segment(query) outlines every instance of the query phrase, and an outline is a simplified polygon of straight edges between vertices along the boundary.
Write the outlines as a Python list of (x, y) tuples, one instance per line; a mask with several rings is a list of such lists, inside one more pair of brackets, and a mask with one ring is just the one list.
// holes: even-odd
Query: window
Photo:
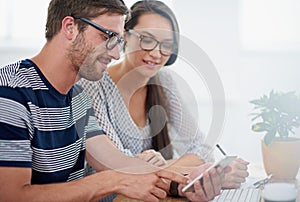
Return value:
[[(9, 48), (21, 47), (29, 49), (35, 49), (39, 48), (44, 44), (45, 40), (45, 27), (47, 15), (47, 10), (50, 0), (10, 0), (0, 0), (0, 25), (1, 29), (0, 36), (0, 49)], [(125, 0), (124, 2), (130, 7), (136, 0)], [(170, 6), (171, 6), (171, 0), (161, 0)]]
[(47, 13), (47, 8), (50, 0), (38, 0), (40, 1), (33, 0), (29, 0), (25, 1), (21, 0), (0, 0), (0, 25), (1, 29), (0, 36), (0, 48), (11, 47), (24, 47), (31, 48), (40, 47), (40, 44), (43, 44), (45, 40), (44, 38), (46, 17)]
[(252, 51), (300, 51), (300, 12), (299, 14), (300, 6), (300, 0), (295, 0), (243, 0), (241, 4), (240, 37), (243, 50)]

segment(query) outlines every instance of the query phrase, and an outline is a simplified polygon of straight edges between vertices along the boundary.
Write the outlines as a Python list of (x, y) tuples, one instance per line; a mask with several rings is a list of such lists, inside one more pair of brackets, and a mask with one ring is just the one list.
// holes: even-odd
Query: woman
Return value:
[[(124, 60), (108, 68), (99, 82), (93, 83), (82, 80), (80, 84), (85, 88), (92, 98), (96, 116), (102, 128), (120, 150), (129, 156), (136, 156), (154, 165), (161, 166), (171, 162), (174, 169), (183, 173), (188, 173), (191, 168), (199, 165), (206, 161), (213, 161), (212, 148), (202, 143), (205, 141), (203, 136), (183, 105), (174, 82), (167, 71), (160, 68), (173, 64), (177, 58), (179, 39), (179, 30), (177, 21), (172, 11), (163, 3), (159, 1), (140, 1), (131, 6), (131, 15), (125, 26), (126, 33), (125, 37), (127, 44), (124, 50)], [(229, 188), (238, 187), (247, 175), (247, 162), (240, 159), (232, 164), (232, 171), (226, 175), (227, 179), (231, 178), (230, 182), (222, 186)]]

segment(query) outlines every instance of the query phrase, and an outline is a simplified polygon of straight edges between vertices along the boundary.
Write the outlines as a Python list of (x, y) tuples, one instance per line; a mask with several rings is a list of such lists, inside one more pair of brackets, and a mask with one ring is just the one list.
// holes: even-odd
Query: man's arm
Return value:
[(110, 170), (97, 173), (86, 177), (82, 179), (70, 182), (39, 185), (34, 185), (30, 184), (31, 174), (31, 168), (0, 167), (0, 177), (1, 181), (0, 188), (0, 201), (28, 201), (32, 202), (37, 201), (54, 201), (67, 202), (72, 201), (76, 202), (93, 201), (98, 201), (102, 198), (112, 193), (119, 193), (131, 198), (150, 201), (158, 201), (166, 196), (166, 192), (164, 190), (165, 182), (160, 178), (173, 179), (185, 184), (187, 178), (179, 178), (176, 174), (162, 170), (155, 173), (142, 175), (127, 174)]
[(174, 171), (184, 174), (188, 174), (197, 167), (205, 163), (198, 155), (194, 154), (186, 154), (181, 157), (177, 159), (167, 160), (169, 168), (167, 169)]
[(115, 186), (116, 182), (115, 176), (107, 172), (103, 172), (97, 176), (92, 177), (92, 176), (79, 180), (71, 182), (62, 183), (58, 183), (43, 185), (32, 185), (30, 181), (31, 177), (31, 168), (4, 167), (0, 167), (0, 177), (1, 181), (0, 188), (0, 197), (1, 201), (62, 201), (60, 202), (67, 201), (92, 201), (103, 197), (115, 191)]

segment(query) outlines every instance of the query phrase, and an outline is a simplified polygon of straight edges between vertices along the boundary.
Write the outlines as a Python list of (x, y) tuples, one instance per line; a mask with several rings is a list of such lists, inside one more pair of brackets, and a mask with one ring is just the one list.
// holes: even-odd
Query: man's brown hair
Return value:
[[(49, 5), (48, 9), (48, 13), (46, 27), (46, 31), (45, 35), (47, 40), (51, 40), (60, 30), (62, 21), (66, 16), (80, 16), (88, 19), (92, 19), (101, 15), (108, 13), (114, 13), (124, 15), (128, 15), (128, 9), (122, 0), (52, 0)], [(82, 32), (87, 25), (85, 23), (78, 21), (79, 25), (79, 31)]]

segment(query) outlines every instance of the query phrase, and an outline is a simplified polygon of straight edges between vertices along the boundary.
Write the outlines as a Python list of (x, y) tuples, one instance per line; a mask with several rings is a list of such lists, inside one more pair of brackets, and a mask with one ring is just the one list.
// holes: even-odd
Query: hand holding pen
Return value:
[[(231, 171), (225, 174), (225, 179), (223, 184), (222, 185), (223, 188), (239, 188), (241, 185), (241, 183), (245, 182), (246, 178), (247, 177), (249, 176), (248, 169), (248, 164), (250, 163), (240, 158), (238, 158), (235, 160), (230, 164), (228, 165), (231, 167)], [(216, 145), (216, 146), (225, 157), (227, 155), (225, 151), (223, 150), (219, 144)]]

